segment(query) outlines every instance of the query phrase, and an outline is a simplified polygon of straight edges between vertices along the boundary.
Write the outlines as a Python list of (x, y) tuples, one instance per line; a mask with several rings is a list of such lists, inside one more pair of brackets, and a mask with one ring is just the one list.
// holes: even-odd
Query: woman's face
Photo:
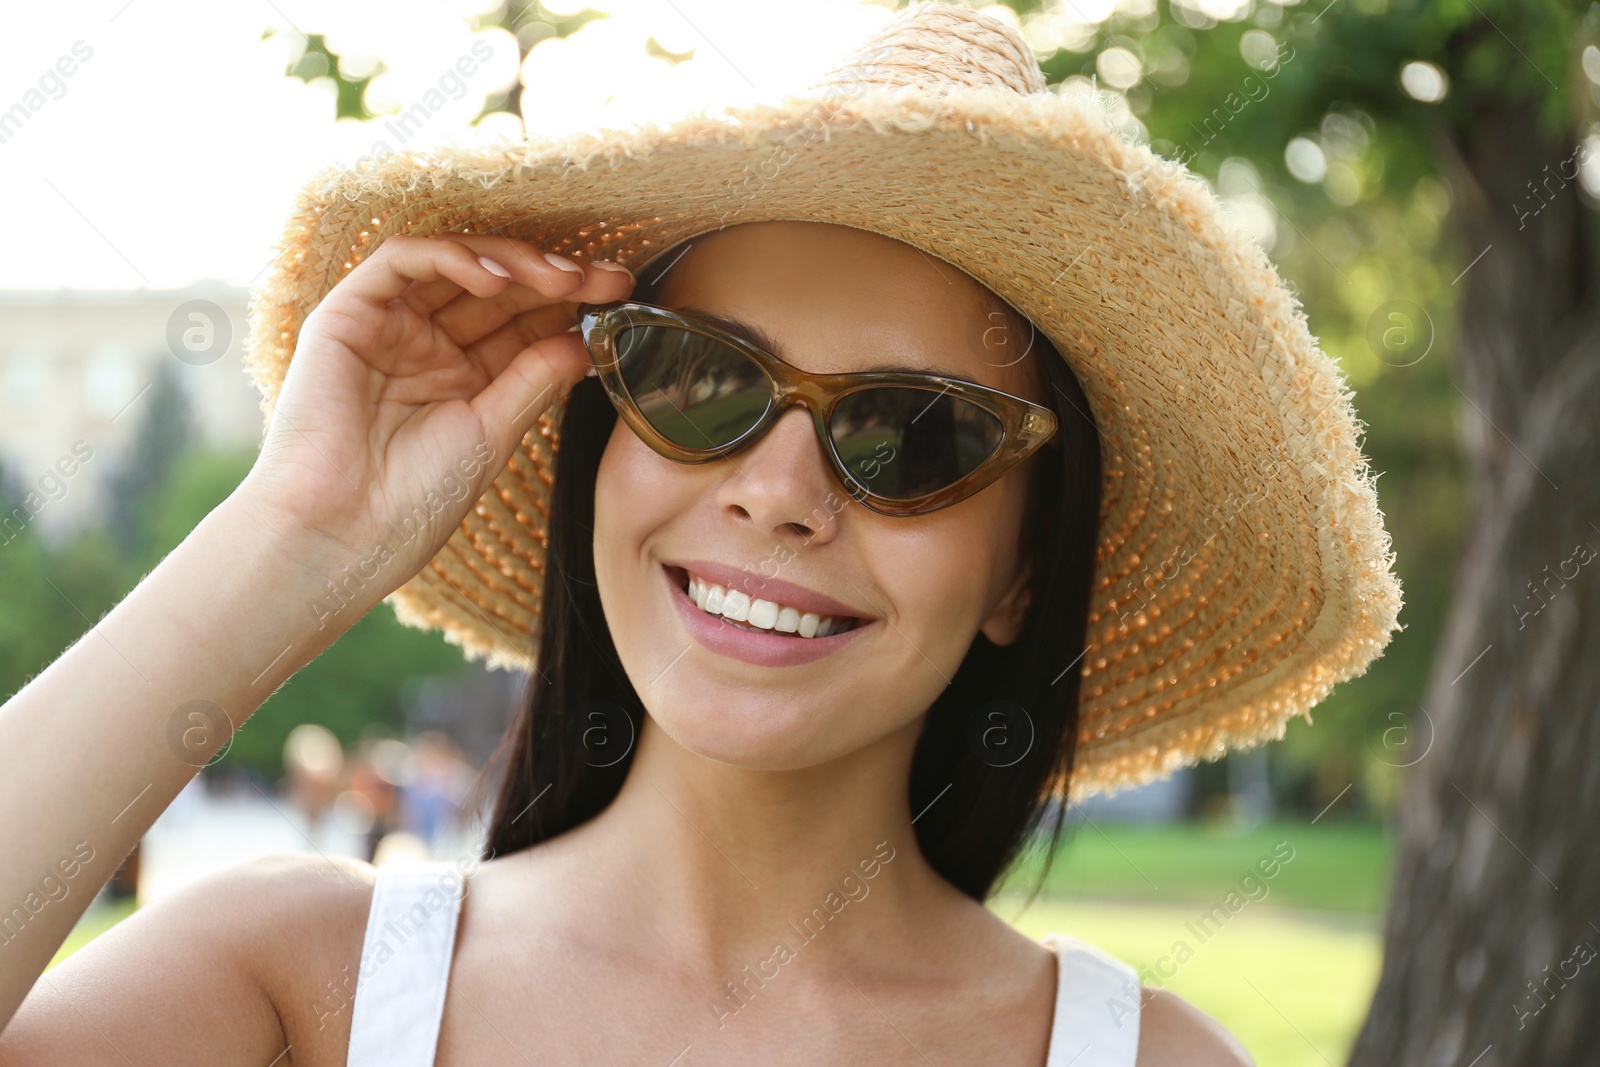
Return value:
[[(920, 517), (878, 515), (847, 496), (825, 459), (808, 412), (795, 406), (753, 446), (713, 463), (686, 466), (657, 455), (619, 419), (598, 468), (594, 549), (598, 592), (621, 662), (655, 725), (686, 749), (709, 758), (752, 769), (789, 770), (815, 766), (883, 739), (915, 723), (950, 681), (979, 630), (998, 645), (1015, 640), (1026, 610), (1028, 578), (1018, 551), (1028, 462), (962, 502)], [(806, 371), (832, 374), (883, 365), (962, 375), (1042, 404), (1036, 372), (988, 304), (982, 287), (955, 268), (896, 240), (853, 228), (810, 222), (778, 221), (736, 225), (696, 239), (672, 267), (656, 303), (704, 310), (753, 324), (777, 342), (786, 361)], [(715, 646), (732, 626), (684, 600), (682, 566), (698, 561), (746, 572), (750, 596), (786, 603), (773, 578), (831, 599), (864, 620), (854, 631), (803, 651), (834, 650), (804, 663), (754, 663)], [(783, 657), (795, 644), (823, 639), (762, 635), (756, 640)]]

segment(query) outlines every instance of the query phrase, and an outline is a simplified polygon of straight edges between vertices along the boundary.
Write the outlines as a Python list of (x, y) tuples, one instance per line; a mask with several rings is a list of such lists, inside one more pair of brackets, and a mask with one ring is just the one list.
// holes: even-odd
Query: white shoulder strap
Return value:
[(464, 884), (459, 872), (450, 864), (430, 862), (378, 867), (356, 985), (346, 1067), (431, 1067), (434, 1061)]
[(1057, 953), (1059, 969), (1055, 1012), (1048, 1049), (1047, 1067), (1134, 1067), (1137, 1058), (1141, 988), (1134, 968), (1095, 946), (1063, 934), (1053, 933), (1042, 939), (1046, 947)]

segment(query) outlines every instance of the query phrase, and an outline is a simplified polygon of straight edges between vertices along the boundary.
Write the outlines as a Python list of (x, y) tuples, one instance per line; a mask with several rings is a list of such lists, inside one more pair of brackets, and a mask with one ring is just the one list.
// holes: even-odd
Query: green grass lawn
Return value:
[[(1081, 825), (1064, 837), (1044, 886), (1049, 895), (1155, 902), (1216, 902), (1253, 872), (1259, 876), (1258, 861), (1291, 854), (1272, 877), (1261, 879), (1266, 894), (1261, 903), (1371, 915), (1380, 914), (1386, 897), (1391, 842), (1384, 828), (1369, 824), (1285, 822), (1266, 822), (1250, 829), (1182, 823), (1149, 826)], [(1038, 858), (1034, 855), (1007, 883), (1012, 886), (1030, 889), (1038, 872)], [(1262, 893), (1247, 886), (1241, 892)]]
[[(1375, 924), (1352, 919), (1250, 903), (1202, 942), (1188, 930), (1202, 907), (1165, 904), (1130, 904), (1039, 898), (1018, 916), (1021, 898), (1002, 896), (991, 903), (995, 911), (1032, 938), (1057, 930), (1089, 942), (1138, 968), (1162, 966), (1169, 978), (1144, 979), (1180, 995), (1227, 1027), (1243, 1043), (1260, 1067), (1322, 1067), (1343, 1062), (1368, 1007), (1377, 978), (1382, 948)], [(1186, 940), (1193, 954), (1180, 965), (1173, 953), (1174, 942)]]
[(1391, 841), (1383, 827), (1333, 822), (1268, 822), (1249, 829), (1191, 824), (1125, 826), (1109, 823), (1083, 824), (1064, 839), (1038, 897), (1023, 910), (1040, 868), (1037, 854), (1021, 865), (991, 906), (1030, 937), (1057, 930), (1088, 941), (1140, 969), (1146, 984), (1165, 986), (1214, 1017), (1238, 1037), (1262, 1067), (1324, 1067), (1344, 1059), (1370, 1003), (1381, 960), (1380, 917), (1387, 889)]

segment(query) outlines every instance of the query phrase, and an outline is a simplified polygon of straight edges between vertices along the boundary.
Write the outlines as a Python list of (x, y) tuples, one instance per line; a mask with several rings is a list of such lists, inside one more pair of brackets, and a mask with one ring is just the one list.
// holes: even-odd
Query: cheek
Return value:
[(897, 627), (922, 651), (948, 675), (958, 665), (970, 641), (969, 633), (980, 624), (990, 587), (989, 557), (994, 549), (988, 533), (989, 523), (982, 514), (950, 516), (935, 530), (921, 531), (914, 537), (896, 538), (897, 544), (880, 546), (876, 558), (885, 561), (872, 569), (893, 604)]
[(676, 500), (683, 469), (650, 450), (619, 420), (608, 442), (597, 471), (595, 492), (594, 561), (601, 598), (609, 619), (627, 618), (619, 609), (626, 602), (629, 583), (638, 582), (643, 547), (652, 532), (666, 524), (684, 505)]
[(648, 461), (639, 452), (648, 452), (620, 421), (603, 454), (596, 476), (593, 544), (594, 564), (599, 597), (620, 649), (627, 635), (616, 631), (616, 621), (628, 618), (622, 607), (630, 600), (629, 589), (638, 583), (642, 545), (661, 519), (651, 511), (662, 506), (665, 493), (640, 491), (647, 477), (643, 469)]
[(931, 516), (911, 534), (902, 535), (892, 526), (884, 542), (869, 549), (882, 562), (873, 572), (895, 605), (897, 627), (922, 655), (909, 667), (931, 672), (931, 663), (950, 676), (958, 667), (973, 639), (1013, 583), (1020, 563), (1017, 547), (1026, 496), (1015, 487), (1002, 483), (1003, 492), (986, 492)]

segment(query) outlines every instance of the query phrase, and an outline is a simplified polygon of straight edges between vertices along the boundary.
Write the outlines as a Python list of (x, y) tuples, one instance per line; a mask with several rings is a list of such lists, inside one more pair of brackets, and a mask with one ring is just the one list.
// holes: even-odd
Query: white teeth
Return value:
[(721, 613), (727, 619), (741, 622), (748, 621), (751, 599), (748, 594), (737, 590), (727, 590), (724, 596)]
[(821, 616), (772, 601), (754, 598), (739, 590), (731, 590), (690, 575), (687, 595), (703, 611), (754, 627), (784, 633), (795, 633), (803, 638), (824, 637), (842, 630), (847, 624), (847, 620), (832, 616)]
[(757, 599), (751, 603), (746, 620), (751, 625), (766, 629), (774, 629), (779, 612), (779, 605), (772, 601)]

